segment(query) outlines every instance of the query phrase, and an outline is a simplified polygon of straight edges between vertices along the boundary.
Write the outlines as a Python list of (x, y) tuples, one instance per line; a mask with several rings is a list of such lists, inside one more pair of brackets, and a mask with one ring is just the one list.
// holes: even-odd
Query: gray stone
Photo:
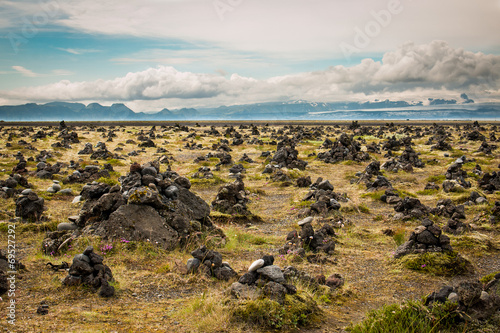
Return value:
[(286, 293), (287, 295), (287, 290), (282, 284), (270, 281), (263, 287), (263, 291), (264, 295), (268, 297), (268, 298), (277, 302), (282, 305), (284, 304)]
[(231, 296), (237, 299), (243, 299), (254, 300), (260, 297), (261, 293), (260, 289), (252, 285), (253, 286), (245, 285), (247, 284), (242, 284), (238, 282), (235, 282), (231, 285), (230, 290)]
[(82, 197), (83, 196), (79, 195), (75, 197), (72, 202), (74, 204), (81, 202), (82, 198)]
[(195, 258), (189, 258), (186, 265), (188, 272), (192, 273), (196, 272), (201, 263), (201, 261)]
[(71, 188), (66, 188), (68, 189), (63, 189), (59, 191), (58, 192), (58, 193), (66, 195), (72, 195), (73, 193)]
[(302, 220), (298, 222), (299, 227), (300, 226), (304, 225), (308, 223), (311, 223), (313, 221), (313, 217), (307, 217)]
[(61, 191), (60, 190), (62, 189), (61, 185), (55, 183), (51, 186), (52, 188), (55, 192)]
[(426, 230), (417, 235), (417, 239), (416, 237), (417, 242), (428, 245), (439, 245), (439, 239), (434, 236), (430, 231)]
[(459, 297), (457, 293), (453, 292), (448, 295), (448, 300), (452, 303), (458, 303), (459, 301)]
[(285, 281), (284, 275), (279, 267), (274, 265), (270, 265), (272, 266), (266, 266), (261, 268), (257, 270), (257, 273), (266, 278), (275, 282), (280, 283), (284, 283)]
[(33, 190), (31, 189), (26, 189), (22, 191), (21, 194), (23, 195), (27, 195), (33, 192)]
[(487, 204), (488, 202), (488, 200), (487, 199), (483, 197), (480, 197), (476, 199), (475, 203), (478, 204), (484, 204), (482, 203)]
[(76, 224), (72, 223), (65, 223), (63, 222), (58, 224), (57, 229), (59, 231), (68, 231), (75, 230), (79, 227)]

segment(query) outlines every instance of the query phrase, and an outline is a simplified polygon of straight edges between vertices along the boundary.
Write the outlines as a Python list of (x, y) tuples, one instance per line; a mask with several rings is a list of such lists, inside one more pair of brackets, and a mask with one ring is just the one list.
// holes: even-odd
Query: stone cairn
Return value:
[(113, 276), (109, 267), (103, 264), (103, 257), (95, 253), (92, 246), (88, 246), (82, 254), (77, 254), (73, 259), (72, 265), (70, 266), (68, 274), (64, 279), (62, 283), (67, 286), (76, 286), (82, 284), (91, 287), (95, 290), (99, 290), (99, 296), (104, 297), (110, 297), (114, 295), (115, 291), (114, 287), (108, 284), (113, 280)]
[(317, 157), (320, 160), (326, 163), (335, 163), (347, 160), (351, 160), (360, 162), (369, 160), (370, 158), (369, 153), (361, 151), (361, 144), (348, 135), (343, 133), (335, 142), (330, 150), (326, 152), (319, 153)]
[(394, 219), (399, 220), (405, 220), (413, 218), (420, 218), (428, 215), (430, 208), (422, 204), (419, 199), (409, 197), (405, 197), (402, 201), (400, 201), (394, 206), (394, 210), (397, 212), (394, 216)]
[(491, 194), (499, 190), (500, 190), (500, 172), (494, 172), (490, 173), (485, 173), (482, 178), (478, 181), (478, 184), (481, 189), (485, 191), (485, 193)]
[(23, 190), (15, 202), (16, 208), (15, 215), (24, 219), (34, 221), (38, 221), (41, 219), (44, 209), (44, 199), (38, 196), (35, 192), (30, 189), (25, 189), (27, 190)]
[(189, 273), (194, 273), (199, 272), (205, 275), (210, 277), (214, 277), (220, 280), (227, 281), (232, 278), (237, 276), (237, 273), (232, 269), (228, 263), (222, 261), (222, 255), (218, 252), (207, 249), (204, 245), (199, 248), (191, 252), (192, 258), (187, 261), (186, 268)]
[(285, 168), (292, 169), (296, 168), (300, 170), (305, 170), (308, 163), (298, 158), (298, 152), (295, 148), (295, 142), (287, 138), (277, 144), (277, 150), (272, 159), (272, 164), (277, 166), (277, 168)]
[(500, 311), (500, 272), (490, 281), (484, 285), (478, 281), (464, 281), (455, 286), (444, 286), (439, 291), (431, 293), (426, 299), (425, 306), (431, 306), (435, 303), (441, 303), (450, 302), (459, 305), (457, 310), (466, 314), (464, 317), (467, 321), (471, 320), (482, 321), (488, 320)]
[(329, 224), (324, 225), (318, 230), (316, 232), (312, 226), (313, 219), (312, 217), (308, 217), (298, 222), (301, 229), (299, 232), (294, 230), (288, 233), (284, 247), (278, 250), (281, 255), (292, 254), (298, 255), (304, 257), (306, 253), (304, 249), (308, 249), (314, 252), (323, 252), (327, 254), (332, 254), (335, 249), (335, 240), (334, 242), (335, 232), (333, 226)]
[(217, 211), (227, 214), (249, 215), (251, 214), (247, 207), (248, 200), (243, 181), (241, 179), (237, 179), (234, 183), (224, 185), (219, 189), (216, 197), (212, 203), (212, 208)]
[(438, 227), (429, 219), (424, 219), (421, 224), (411, 234), (408, 241), (398, 247), (395, 252), (394, 258), (400, 258), (409, 254), (419, 254), (429, 252), (439, 252), (452, 251), (452, 248), (450, 244), (450, 238), (442, 233), (442, 230)]
[(468, 176), (466, 171), (462, 169), (464, 159), (459, 157), (447, 170), (445, 175), (446, 179), (443, 183), (443, 189), (446, 193), (451, 192), (455, 192), (471, 187), (471, 183), (465, 180)]
[(323, 180), (320, 176), (316, 181), (316, 182), (310, 185), (311, 190), (301, 201), (315, 201), (310, 207), (303, 210), (299, 213), (303, 216), (326, 214), (333, 211), (338, 211), (341, 207), (340, 202), (348, 202), (347, 195), (334, 192), (334, 188), (328, 180)]

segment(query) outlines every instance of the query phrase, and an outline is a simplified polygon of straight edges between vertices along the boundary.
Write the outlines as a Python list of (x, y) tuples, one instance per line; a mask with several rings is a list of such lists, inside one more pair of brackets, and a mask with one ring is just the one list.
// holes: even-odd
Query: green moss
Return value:
[(118, 184), (118, 181), (114, 180), (110, 178), (109, 178), (102, 177), (98, 179), (97, 182), (102, 183), (109, 184), (107, 185), (113, 186)]
[(275, 301), (266, 298), (241, 302), (232, 310), (231, 319), (238, 322), (243, 322), (266, 329), (295, 329), (299, 327), (307, 327), (319, 321), (322, 316), (322, 312), (314, 300), (308, 296), (298, 294), (294, 295), (287, 295), (283, 306)]
[(452, 276), (470, 273), (473, 269), (472, 264), (456, 252), (430, 252), (432, 253), (414, 254), (407, 255), (400, 259), (402, 263), (406, 268), (439, 276)]
[(481, 283), (486, 284), (491, 281), (495, 278), (495, 275), (500, 274), (500, 271), (497, 271), (482, 277), (480, 280)]
[(433, 307), (428, 308), (423, 305), (423, 301), (413, 301), (409, 300), (402, 304), (393, 304), (384, 306), (380, 309), (369, 312), (366, 319), (362, 322), (354, 326), (351, 324), (347, 329), (348, 332), (355, 333), (380, 333), (384, 332), (403, 333), (458, 332), (462, 330), (456, 330), (461, 317), (457, 309), (458, 305), (450, 303), (441, 304), (437, 302)]
[(440, 191), (436, 189), (427, 189), (425, 190), (417, 191), (416, 194), (419, 195), (429, 196), (437, 194)]
[(381, 199), (381, 197), (385, 192), (385, 190), (381, 190), (379, 191), (371, 192), (362, 194), (361, 197), (364, 198), (368, 197), (374, 199), (372, 200), (377, 200), (377, 201)]
[(427, 179), (428, 182), (433, 182), (439, 184), (440, 184), (446, 179), (445, 175), (432, 175), (433, 176), (429, 176)]

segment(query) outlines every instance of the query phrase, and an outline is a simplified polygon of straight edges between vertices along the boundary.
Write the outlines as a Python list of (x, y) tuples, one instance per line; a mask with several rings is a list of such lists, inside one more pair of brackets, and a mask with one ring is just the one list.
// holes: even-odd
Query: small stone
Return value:
[(258, 273), (262, 276), (268, 279), (278, 283), (284, 283), (285, 281), (284, 275), (279, 267), (274, 265), (270, 265), (272, 266), (265, 266), (257, 270), (257, 274)]
[(82, 199), (81, 195), (79, 195), (75, 197), (72, 202), (74, 204), (81, 202), (81, 197)]
[(61, 191), (60, 190), (62, 189), (61, 185), (55, 183), (51, 186), (52, 188), (55, 192)]
[(89, 253), (93, 253), (94, 250), (92, 246), (89, 246), (84, 250), (83, 255), (88, 256), (91, 254)]
[(23, 195), (27, 195), (33, 192), (34, 191), (30, 189), (26, 189), (22, 191), (21, 194)]
[(263, 259), (259, 259), (255, 261), (249, 266), (248, 272), (253, 272), (259, 269), (264, 266), (265, 262)]
[(300, 226), (304, 225), (308, 223), (311, 223), (313, 221), (313, 217), (307, 217), (302, 220), (298, 222), (299, 227)]
[(264, 261), (264, 266), (268, 266), (273, 265), (274, 261), (274, 257), (271, 255), (266, 255), (262, 258)]
[(79, 227), (76, 224), (72, 223), (65, 223), (63, 222), (58, 224), (57, 229), (59, 231), (68, 231), (75, 230)]
[(187, 262), (186, 266), (189, 273), (193, 273), (197, 270), (201, 263), (201, 261), (195, 258), (190, 258)]
[(458, 303), (459, 301), (459, 297), (457, 293), (453, 292), (448, 295), (448, 300), (452, 303)]
[(490, 297), (488, 293), (486, 291), (482, 291), (481, 294), (480, 299), (485, 302), (489, 301)]
[(73, 193), (71, 188), (66, 188), (68, 189), (63, 189), (59, 191), (58, 192), (58, 193), (66, 195), (72, 195)]

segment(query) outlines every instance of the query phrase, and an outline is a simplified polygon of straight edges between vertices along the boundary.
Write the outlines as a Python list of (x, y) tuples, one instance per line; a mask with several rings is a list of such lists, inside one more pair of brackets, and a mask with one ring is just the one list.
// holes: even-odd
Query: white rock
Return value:
[(34, 192), (30, 189), (26, 189), (22, 191), (21, 194), (23, 195), (27, 195), (32, 192)]
[(48, 193), (56, 193), (56, 191), (51, 187), (50, 186), (47, 190)]
[(480, 197), (476, 199), (476, 204), (488, 203), (488, 200), (487, 199), (483, 197)]
[(77, 196), (73, 199), (72, 203), (74, 204), (75, 203), (79, 203), (81, 200), (81, 196), (79, 196), (81, 195)]
[(300, 226), (305, 225), (305, 224), (310, 223), (313, 221), (313, 217), (308, 217), (298, 222), (299, 227)]
[(486, 302), (488, 301), (490, 297), (488, 293), (486, 291), (482, 291), (481, 294), (480, 298), (481, 300)]
[(459, 297), (457, 293), (456, 293), (453, 292), (449, 294), (448, 299), (450, 302), (454, 303), (458, 303), (459, 299)]
[(249, 266), (248, 272), (252, 272), (255, 271), (260, 268), (263, 267), (264, 263), (264, 261), (263, 259), (259, 259), (255, 261)]

